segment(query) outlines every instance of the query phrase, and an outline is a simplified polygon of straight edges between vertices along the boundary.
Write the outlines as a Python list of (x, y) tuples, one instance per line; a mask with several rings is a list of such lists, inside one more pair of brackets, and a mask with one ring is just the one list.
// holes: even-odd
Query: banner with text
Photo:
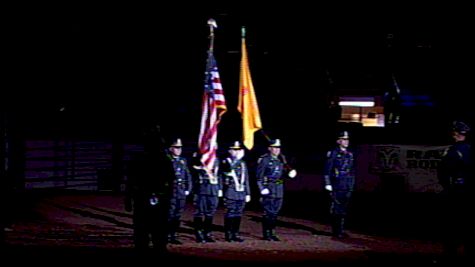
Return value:
[[(380, 183), (387, 182), (387, 184), (395, 184), (387, 179), (400, 179), (404, 192), (440, 192), (441, 188), (437, 178), (437, 167), (444, 153), (448, 146), (429, 146), (407, 145), (395, 145), (389, 144), (387, 145), (369, 145), (367, 150), (365, 151), (367, 168), (360, 168), (361, 171), (367, 170), (367, 175), (377, 175), (380, 179)], [(359, 163), (365, 164), (363, 161)]]

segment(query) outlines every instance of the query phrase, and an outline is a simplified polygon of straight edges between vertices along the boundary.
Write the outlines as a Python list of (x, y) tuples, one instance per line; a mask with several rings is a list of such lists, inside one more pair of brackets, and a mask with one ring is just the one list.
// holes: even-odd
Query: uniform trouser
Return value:
[(169, 238), (176, 238), (176, 234), (178, 230), (180, 224), (180, 220), (184, 210), (186, 202), (186, 198), (172, 198), (170, 202), (170, 205), (168, 213), (168, 227), (169, 231), (168, 232)]
[(238, 200), (226, 198), (224, 201), (226, 210), (225, 217), (228, 218), (237, 217), (241, 217), (243, 213), (245, 205), (245, 201), (244, 199), (240, 200)]
[(277, 218), (278, 214), (279, 213), (283, 203), (283, 198), (277, 198), (265, 196), (264, 195), (261, 199), (261, 204), (263, 208), (264, 212), (264, 217), (271, 218)]
[(283, 203), (283, 198), (277, 198), (266, 196), (261, 197), (261, 204), (263, 208), (264, 212), (263, 217), (263, 232), (264, 240), (271, 236), (275, 236), (275, 230), (277, 218)]
[(331, 202), (330, 213), (332, 216), (332, 231), (335, 236), (341, 236), (344, 232), (344, 223), (347, 212), (348, 207), (352, 192), (350, 191), (335, 191), (330, 193), (331, 195)]
[(230, 199), (226, 198), (225, 201), (226, 210), (225, 217), (225, 222), (224, 226), (225, 230), (225, 237), (226, 241), (243, 241), (239, 237), (239, 232), (241, 220), (245, 205), (245, 199), (239, 200)]
[(194, 205), (195, 209), (194, 213), (194, 217), (213, 217), (216, 212), (218, 205), (219, 199), (217, 195), (200, 195), (198, 194), (194, 196)]
[(180, 220), (181, 216), (182, 216), (186, 203), (186, 199), (184, 198), (172, 198), (170, 201), (170, 205), (168, 213), (168, 218), (171, 220)]
[(194, 196), (194, 203), (195, 209), (194, 216), (195, 234), (196, 232), (197, 241), (200, 242), (206, 239), (211, 242), (211, 236), (210, 234), (212, 230), (212, 223), (214, 215), (216, 212), (219, 200), (218, 195), (200, 195), (198, 194)]
[(134, 242), (135, 248), (140, 249), (144, 249), (149, 247), (150, 235), (154, 249), (166, 250), (168, 226), (167, 223), (167, 215), (166, 213), (167, 209), (160, 204), (156, 206), (152, 207), (148, 206), (144, 207), (134, 207), (133, 224), (134, 222)]

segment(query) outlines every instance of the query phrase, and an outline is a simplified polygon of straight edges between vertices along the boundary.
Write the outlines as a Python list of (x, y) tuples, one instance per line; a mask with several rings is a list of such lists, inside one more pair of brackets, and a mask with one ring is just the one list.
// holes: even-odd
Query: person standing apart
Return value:
[(343, 131), (337, 136), (337, 147), (327, 153), (327, 158), (324, 170), (324, 180), (325, 184), (324, 188), (328, 191), (331, 197), (330, 206), (330, 212), (332, 219), (332, 233), (334, 237), (341, 238), (345, 236), (344, 229), (344, 225), (348, 207), (355, 184), (354, 157), (352, 152), (348, 150), (349, 142), (349, 135), (347, 131)]

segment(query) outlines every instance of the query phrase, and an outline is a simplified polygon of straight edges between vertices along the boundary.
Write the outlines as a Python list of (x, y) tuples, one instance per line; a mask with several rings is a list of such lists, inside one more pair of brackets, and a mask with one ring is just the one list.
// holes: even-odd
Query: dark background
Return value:
[[(151, 5), (70, 3), (66, 5), (30, 5), (6, 7), (2, 27), (4, 46), (3, 50), (4, 80), (1, 99), (10, 124), (33, 138), (57, 136), (80, 136), (128, 139), (138, 134), (145, 125), (160, 123), (167, 136), (180, 135), (189, 143), (195, 144), (198, 136), (205, 64), (209, 30), (206, 22), (209, 17), (217, 19), (215, 53), (229, 109), (220, 126), (220, 142), (227, 142), (241, 137), (241, 115), (236, 111), (240, 60), (240, 26), (247, 26), (247, 41), (251, 70), (265, 130), (272, 138), (279, 137), (291, 147), (316, 148), (320, 145), (332, 143), (335, 129), (328, 106), (331, 97), (341, 95), (368, 95), (381, 96), (393, 87), (391, 76), (395, 75), (404, 96), (427, 96), (427, 101), (404, 107), (401, 125), (395, 129), (362, 129), (357, 125), (338, 125), (354, 131), (354, 143), (390, 142), (409, 143), (446, 143), (451, 121), (455, 119), (473, 120), (470, 92), (473, 85), (473, 42), (470, 33), (471, 18), (463, 6), (420, 3), (403, 4), (389, 2), (384, 5), (329, 3), (254, 3), (245, 1), (233, 3), (172, 3)], [(266, 141), (258, 134), (256, 143)]]

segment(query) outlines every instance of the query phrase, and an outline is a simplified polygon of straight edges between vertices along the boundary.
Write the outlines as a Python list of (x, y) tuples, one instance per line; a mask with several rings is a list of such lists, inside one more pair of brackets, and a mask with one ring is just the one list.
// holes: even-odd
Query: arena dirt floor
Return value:
[(53, 195), (36, 197), (28, 204), (21, 207), (26, 210), (6, 229), (6, 246), (3, 250), (8, 257), (4, 258), (18, 262), (39, 262), (52, 264), (69, 262), (94, 265), (100, 262), (117, 265), (125, 264), (131, 266), (142, 261), (152, 265), (171, 265), (190, 264), (194, 266), (277, 265), (301, 266), (356, 265), (370, 265), (379, 266), (411, 264), (426, 265), (437, 264), (442, 251), (442, 244), (431, 240), (373, 235), (349, 229), (347, 238), (335, 239), (330, 234), (330, 225), (313, 220), (284, 216), (279, 217), (277, 229), (281, 242), (272, 242), (261, 240), (261, 217), (258, 210), (246, 211), (241, 229), (241, 236), (246, 240), (242, 243), (225, 242), (223, 231), (223, 207), (219, 209), (214, 222), (214, 236), (217, 242), (203, 244), (195, 242), (192, 226), (192, 205), (187, 205), (179, 235), (182, 245), (168, 245), (169, 254), (159, 255), (152, 250), (144, 254), (137, 253), (133, 248), (132, 239), (132, 224), (131, 213), (124, 212), (122, 195), (92, 194), (76, 194), (74, 195)]

